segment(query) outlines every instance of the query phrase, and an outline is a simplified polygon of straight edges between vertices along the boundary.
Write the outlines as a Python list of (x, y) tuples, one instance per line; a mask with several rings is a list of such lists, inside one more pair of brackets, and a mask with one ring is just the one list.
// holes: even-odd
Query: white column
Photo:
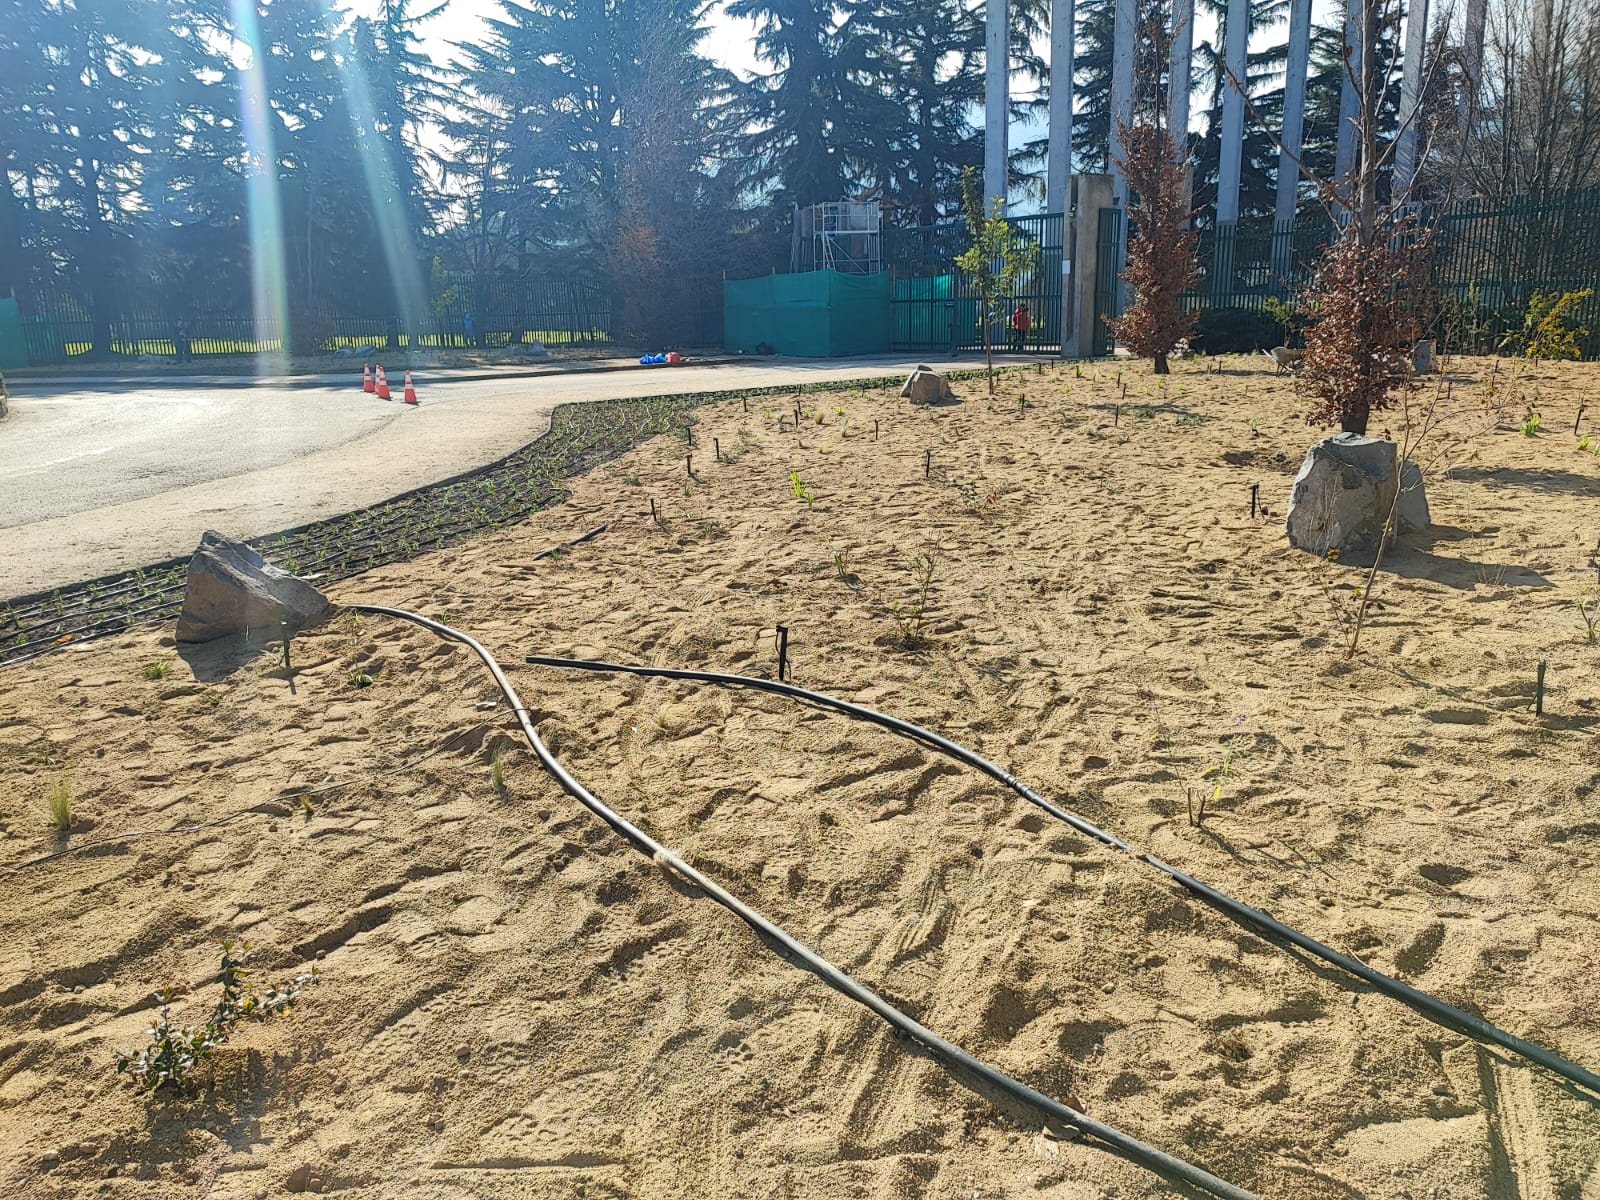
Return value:
[(1311, 0), (1292, 0), (1288, 40), (1284, 106), (1276, 194), (1275, 223), (1280, 228), (1294, 221), (1299, 178), (1298, 160), (1303, 147), (1304, 106), (1308, 71), (1311, 24)]
[(1428, 0), (1408, 0), (1404, 43), (1400, 106), (1398, 115), (1401, 125), (1395, 156), (1392, 195), (1397, 198), (1403, 197), (1410, 189), (1418, 168), (1418, 137), (1417, 122), (1424, 63), (1429, 7)]
[(1465, 77), (1465, 102), (1462, 107), (1460, 131), (1463, 142), (1470, 136), (1479, 102), (1487, 13), (1487, 0), (1468, 0), (1465, 21), (1463, 70)]
[(1181, 157), (1187, 159), (1187, 142), (1190, 111), (1190, 90), (1192, 83), (1194, 0), (1173, 0), (1173, 25), (1169, 59), (1168, 130)]
[(1339, 126), (1337, 136), (1334, 184), (1342, 185), (1355, 165), (1356, 131), (1353, 123), (1359, 113), (1359, 100), (1355, 81), (1364, 79), (1365, 36), (1364, 6), (1367, 0), (1346, 0), (1345, 52), (1349, 68), (1341, 70), (1342, 82)]
[(1249, 23), (1249, 0), (1229, 0), (1225, 32), (1225, 60), (1227, 75), (1224, 92), (1219, 153), (1218, 197), (1216, 208), (1217, 225), (1234, 222), (1238, 219), (1243, 134), (1244, 100), (1242, 88), (1246, 82)]
[(1007, 198), (1008, 190), (1009, 25), (1009, 0), (986, 0), (985, 121), (984, 194), (986, 204), (995, 197)]
[(1137, 14), (1136, 0), (1116, 0), (1114, 13), (1112, 76), (1110, 95), (1110, 169), (1113, 176), (1114, 203), (1123, 210), (1117, 258), (1118, 296), (1122, 295), (1123, 285), (1120, 276), (1126, 262), (1129, 190), (1123, 167), (1125, 151), (1121, 130), (1132, 125), (1134, 101), (1133, 75), (1134, 67), (1134, 37)]
[(1046, 213), (1061, 213), (1066, 211), (1068, 182), (1071, 172), (1075, 0), (1051, 0), (1051, 44), (1046, 177)]

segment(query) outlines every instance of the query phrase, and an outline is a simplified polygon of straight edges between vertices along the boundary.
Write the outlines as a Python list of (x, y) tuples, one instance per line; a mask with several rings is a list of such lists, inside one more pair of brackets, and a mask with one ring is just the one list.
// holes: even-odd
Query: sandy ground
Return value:
[(443, 380), (418, 372), (419, 407), (400, 404), (401, 376), (393, 376), (393, 403), (384, 403), (359, 391), (360, 363), (354, 363), (341, 387), (269, 386), (236, 380), (206, 385), (60, 385), (35, 381), (14, 395), (12, 412), (0, 429), (0, 599), (28, 595), (188, 554), (209, 527), (252, 538), (332, 517), (491, 463), (543, 434), (555, 407), (570, 402), (904, 374), (916, 361), (894, 356), (846, 360), (761, 359), (732, 364), (612, 371), (577, 370), (511, 378)]
[[(1007, 377), (993, 402), (969, 383), (958, 406), (912, 411), (886, 392), (809, 398), (801, 433), (777, 429), (783, 403), (728, 401), (702, 411), (691, 480), (681, 439), (663, 438), (577, 482), (571, 503), (477, 542), (341, 583), (336, 598), (412, 606), (477, 634), (507, 663), (549, 744), (599, 794), (696, 865), (940, 1033), (1089, 1114), (1275, 1199), (1600, 1199), (1600, 1110), (1594, 1098), (1275, 948), (967, 770), (874, 728), (767, 697), (680, 684), (570, 675), (520, 663), (529, 651), (772, 674), (772, 627), (788, 624), (795, 680), (944, 731), (1138, 845), (1329, 943), (1589, 1067), (1600, 1067), (1600, 649), (1586, 642), (1574, 601), (1595, 582), (1600, 463), (1566, 432), (1600, 375), (1590, 366), (1547, 367), (1488, 397), (1482, 362), (1460, 363), (1428, 487), (1436, 528), (1392, 552), (1355, 662), (1341, 652), (1365, 571), (1287, 549), (1280, 524), (1291, 476), (1311, 438), (1291, 383), (1238, 359), (1221, 375), (1184, 363), (1166, 385), (1112, 364)], [(0, 1195), (31, 1197), (278, 1197), (292, 1185), (352, 1197), (1031, 1197), (1118, 1200), (1173, 1194), (1155, 1177), (1090, 1145), (1048, 1137), (1025, 1112), (967, 1089), (856, 1007), (772, 956), (728, 913), (684, 896), (541, 774), (469, 654), (388, 619), (344, 617), (296, 640), (294, 679), (238, 646), (184, 658), (155, 630), (6, 670), (0, 696)], [(149, 1102), (113, 1074), (112, 1052), (139, 1044), (160, 984), (179, 988), (178, 1016), (201, 1017), (215, 1001), (216, 938), (248, 936), (263, 983), (320, 960), (323, 980), (290, 1015), (243, 1028), (185, 1098)], [(70, 779), (79, 825), (62, 837), (45, 827), (42, 797), (56, 778)], [(913, 555), (933, 558), (919, 649), (904, 646), (899, 622), (918, 620)], [(228, 821), (32, 860), (116, 834)], [(532, 555), (605, 521), (608, 532), (553, 559)], [(1200, 829), (1185, 820), (1187, 792), (1222, 796)], [(1537, 661), (1548, 661), (1545, 717), (1530, 710)], [(1544, 436), (1516, 431), (1528, 402), (1540, 405)], [(505, 794), (490, 785), (495, 750), (505, 749)], [(1271, 512), (1250, 519), (1252, 483)]]

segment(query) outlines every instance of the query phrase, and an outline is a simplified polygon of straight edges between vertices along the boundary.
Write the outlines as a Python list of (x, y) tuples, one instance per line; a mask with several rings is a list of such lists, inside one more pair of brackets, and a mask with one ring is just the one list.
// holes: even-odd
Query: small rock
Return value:
[(288, 1192), (298, 1194), (307, 1190), (311, 1176), (311, 1168), (307, 1165), (301, 1165), (291, 1171), (284, 1186)]
[(908, 377), (900, 393), (901, 397), (909, 399), (912, 404), (932, 404), (954, 400), (955, 396), (944, 376), (924, 365), (919, 365)]
[(325, 1184), (323, 1179), (319, 1176), (311, 1176), (308, 1181), (308, 1191), (314, 1194), (321, 1194), (325, 1189)]
[(61, 1156), (59, 1152), (55, 1150), (47, 1150), (42, 1153), (40, 1159), (42, 1167), (48, 1170), (54, 1168), (61, 1160)]
[(465, 1062), (470, 1058), (471, 1052), (470, 1046), (466, 1044), (461, 1044), (456, 1047), (455, 1052), (456, 1056), (460, 1061)]
[(1088, 770), (1095, 770), (1102, 769), (1109, 766), (1109, 760), (1099, 755), (1087, 755), (1083, 761), (1083, 769)]

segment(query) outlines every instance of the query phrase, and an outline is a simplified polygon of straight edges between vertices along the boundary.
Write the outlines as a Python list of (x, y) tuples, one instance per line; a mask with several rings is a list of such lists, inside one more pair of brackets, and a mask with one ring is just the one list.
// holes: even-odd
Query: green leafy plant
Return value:
[(282, 987), (270, 986), (258, 991), (253, 980), (242, 971), (250, 947), (229, 939), (221, 941), (221, 964), (216, 978), (224, 993), (206, 1022), (196, 1026), (175, 1024), (170, 1017), (174, 991), (167, 985), (154, 994), (161, 1006), (148, 1032), (152, 1044), (136, 1052), (116, 1052), (116, 1071), (130, 1074), (137, 1087), (156, 1094), (164, 1089), (180, 1090), (189, 1073), (228, 1040), (235, 1026), (245, 1019), (262, 1021), (289, 1010), (296, 1003), (303, 988), (320, 981), (316, 967)]
[(165, 660), (147, 663), (141, 669), (141, 674), (144, 679), (154, 681), (164, 678), (169, 669), (169, 665)]
[(910, 650), (926, 644), (925, 629), (928, 618), (929, 596), (936, 571), (936, 552), (930, 549), (905, 557), (906, 565), (912, 576), (913, 595), (905, 601), (893, 600), (886, 605), (889, 615), (895, 623), (903, 645)]
[(970, 247), (954, 258), (955, 265), (969, 279), (979, 296), (986, 361), (988, 394), (994, 395), (993, 329), (999, 323), (1001, 299), (1011, 292), (1016, 281), (1036, 264), (1039, 246), (1025, 238), (1004, 216), (1005, 198), (998, 195), (985, 202), (977, 171), (969, 165), (962, 170), (962, 209), (970, 239)]
[(73, 821), (72, 804), (72, 794), (70, 782), (66, 777), (59, 777), (52, 781), (47, 792), (45, 809), (48, 822), (54, 828), (64, 831), (70, 828)]
[(1573, 310), (1594, 294), (1592, 289), (1557, 293), (1541, 291), (1534, 294), (1524, 314), (1522, 327), (1507, 333), (1501, 342), (1501, 348), (1518, 351), (1526, 358), (1538, 360), (1579, 359), (1582, 353), (1577, 341), (1588, 334), (1587, 328), (1572, 325)]
[(1520, 428), (1523, 436), (1532, 438), (1538, 435), (1541, 423), (1540, 413), (1531, 409), (1527, 413)]
[(368, 673), (363, 672), (358, 669), (347, 672), (347, 684), (353, 688), (368, 688), (374, 683), (374, 676)]
[[(1212, 776), (1212, 785), (1209, 794), (1203, 788), (1197, 789), (1193, 787), (1186, 789), (1188, 802), (1188, 817), (1190, 826), (1201, 827), (1208, 811), (1215, 808), (1222, 796), (1224, 784), (1231, 776), (1236, 753), (1232, 745), (1224, 746), (1221, 762), (1203, 773), (1202, 778), (1207, 775)], [(1198, 806), (1195, 800), (1198, 790)]]
[(504, 764), (506, 753), (502, 746), (494, 751), (491, 766), (491, 786), (496, 793), (503, 795), (505, 791), (505, 783)]
[(795, 498), (804, 502), (809, 509), (814, 506), (815, 497), (813, 491), (804, 484), (797, 472), (791, 472), (790, 480), (792, 492)]

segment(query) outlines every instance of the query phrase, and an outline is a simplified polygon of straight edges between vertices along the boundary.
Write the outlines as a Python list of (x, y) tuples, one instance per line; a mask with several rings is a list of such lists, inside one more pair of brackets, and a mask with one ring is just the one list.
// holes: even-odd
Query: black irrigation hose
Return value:
[(877, 1014), (901, 1036), (911, 1039), (938, 1058), (964, 1070), (1050, 1120), (1079, 1130), (1163, 1178), (1230, 1200), (1258, 1200), (1253, 1194), (1062, 1104), (976, 1058), (919, 1023), (802, 944), (604, 804), (565, 769), (541, 741), (517, 693), (490, 652), (469, 635), (410, 611), (383, 606), (352, 604), (353, 611), (389, 616), (409, 621), (470, 647), (489, 669), (540, 762), (565, 791), (659, 867), (689, 883), (746, 923), (762, 942), (787, 961), (798, 963), (832, 988)]
[(693, 670), (623, 665), (595, 661), (528, 655), (527, 663), (553, 667), (676, 679), (750, 688), (799, 699), (867, 721), (932, 747), (979, 770), (1073, 828), (1109, 846), (1122, 850), (1172, 879), (1211, 906), (1240, 921), (1268, 939), (1288, 943), (1359, 978), (1437, 1024), (1472, 1039), (1500, 1046), (1600, 1096), (1600, 1075), (1389, 976), (1286, 925), (1266, 913), (1234, 899), (1148, 853), (1144, 853), (1078, 815), (1057, 807), (990, 761), (944, 737), (900, 719), (825, 694), (762, 678)]

